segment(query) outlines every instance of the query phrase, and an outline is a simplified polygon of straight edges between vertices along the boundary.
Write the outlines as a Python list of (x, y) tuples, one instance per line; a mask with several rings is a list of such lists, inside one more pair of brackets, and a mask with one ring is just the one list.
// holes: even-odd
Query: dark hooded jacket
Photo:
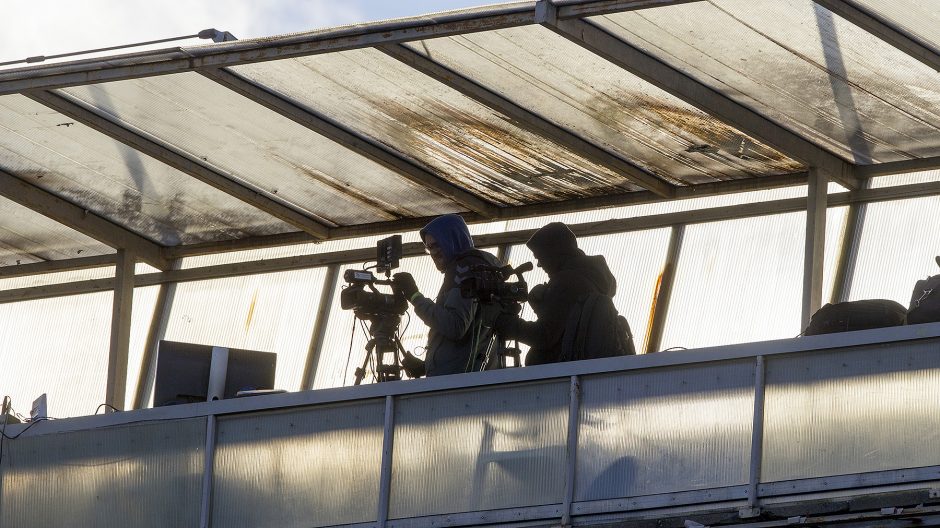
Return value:
[(475, 249), (468, 228), (459, 215), (445, 215), (435, 219), (419, 232), (423, 241), (428, 234), (433, 236), (443, 255), (445, 263), (443, 283), (434, 300), (421, 296), (413, 302), (416, 315), (429, 327), (425, 368), (427, 376), (461, 373), (478, 369), (492, 344), (493, 324), (498, 313), (470, 298), (464, 298), (461, 294), (460, 285), (470, 271), (471, 266), (480, 264), (499, 265), (498, 260), (491, 254)]
[(616, 294), (616, 281), (603, 256), (588, 256), (577, 247), (574, 235), (562, 223), (551, 223), (539, 230), (527, 244), (549, 276), (548, 283), (533, 288), (530, 304), (537, 315), (535, 323), (513, 318), (506, 326), (501, 325), (502, 337), (509, 339), (517, 339), (531, 347), (526, 359), (527, 366), (560, 361), (562, 356), (562, 339), (571, 311), (579, 308), (581, 302), (589, 293), (597, 293), (611, 297)]

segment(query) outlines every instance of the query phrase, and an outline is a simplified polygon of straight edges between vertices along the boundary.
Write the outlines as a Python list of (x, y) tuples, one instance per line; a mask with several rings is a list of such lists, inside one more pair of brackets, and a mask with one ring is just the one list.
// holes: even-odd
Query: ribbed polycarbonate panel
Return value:
[(93, 414), (97, 406), (105, 401), (105, 384), (107, 375), (112, 305), (112, 294), (108, 292), (0, 305), (0, 333), (3, 337), (3, 367), (0, 371), (0, 386), (5, 394), (10, 395), (15, 410), (28, 416), (32, 401), (42, 393), (47, 393), (49, 416), (58, 418)]
[(0, 517), (0, 525), (7, 527), (41, 527), (92, 526), (106, 528), (127, 526), (161, 528), (172, 526), (199, 526), (206, 425), (204, 417), (36, 436), (24, 436), (14, 441), (4, 441)]
[[(0, 130), (7, 132), (0, 135), (0, 168), (30, 183), (165, 245), (174, 245), (278, 233), (295, 230), (270, 215), (261, 212), (191, 177), (40, 104), (20, 95), (0, 97)], [(113, 115), (123, 116), (122, 112), (110, 107), (110, 95), (102, 88), (95, 88), (89, 102), (105, 105)]]
[(871, 13), (886, 21), (891, 28), (899, 30), (904, 34), (922, 42), (933, 49), (936, 53), (940, 53), (940, 12), (933, 2), (921, 0), (855, 0), (854, 3), (858, 4)]
[[(940, 81), (935, 70), (810, 0), (784, 0), (760, 3), (758, 8), (752, 0), (715, 0), (621, 13), (589, 19), (619, 38), (647, 52), (685, 74), (849, 160), (863, 164), (932, 156), (940, 145), (940, 111), (937, 103)], [(904, 11), (892, 2), (890, 11)]]
[[(367, 364), (365, 346), (369, 338), (366, 330), (368, 323), (363, 324), (355, 318), (352, 310), (341, 310), (341, 290), (347, 286), (342, 277), (347, 269), (361, 269), (363, 265), (342, 266), (330, 310), (327, 329), (314, 380), (314, 389), (353, 385), (355, 378), (355, 369), (365, 366), (366, 376), (362, 379), (363, 384), (372, 382), (374, 371), (374, 353)], [(412, 274), (422, 294), (431, 299), (435, 298), (443, 282), (443, 274), (436, 269), (429, 255), (403, 259), (395, 272), (407, 272)], [(410, 304), (399, 325), (399, 334), (403, 347), (423, 359), (426, 354), (428, 327), (415, 314)], [(376, 288), (382, 293), (388, 294), (392, 292), (390, 286), (380, 286)], [(382, 361), (387, 364), (393, 360), (388, 353)], [(384, 275), (379, 275), (380, 280), (385, 280)]]
[(384, 144), (430, 168), (442, 178), (499, 205), (510, 205), (557, 200), (639, 189), (614, 170), (603, 167), (561, 145), (520, 127), (517, 121), (496, 112), (438, 81), (421, 73), (375, 49), (366, 48), (356, 50), (234, 67), (235, 71), (288, 96), (293, 100)]
[(751, 360), (583, 377), (581, 381), (582, 391), (578, 444), (575, 500), (580, 501), (627, 497), (747, 484), (748, 479), (754, 394), (754, 364)]
[[(453, 203), (410, 182), (388, 169), (196, 73), (180, 74), (72, 88), (67, 92), (133, 126), (150, 133), (276, 200), (281, 200), (330, 222), (344, 225), (393, 220), (403, 216), (428, 216), (456, 210)], [(294, 78), (297, 89), (317, 91), (315, 87), (304, 78)]]
[(125, 405), (125, 409), (133, 409), (141, 372), (144, 354), (146, 349), (150, 344), (148, 340), (150, 328), (155, 315), (159, 318), (159, 314), (154, 314), (156, 304), (161, 286), (151, 286), (142, 288), (136, 288), (134, 294), (132, 312), (131, 336), (129, 345)]
[(390, 510), (390, 519), (561, 503), (564, 491), (569, 383), (561, 382), (542, 383), (509, 387), (497, 387), (403, 398), (396, 401), (395, 431)]
[(322, 268), (202, 281), (181, 283), (177, 286), (164, 339), (277, 353), (275, 388), (289, 390), (299, 390), (315, 322), (325, 273)]
[(918, 280), (940, 273), (935, 258), (940, 252), (935, 226), (940, 225), (940, 196), (923, 198), (868, 204), (863, 228), (861, 232), (857, 257), (849, 293), (850, 300), (881, 298), (894, 300), (905, 306), (909, 305), (914, 286)]
[(937, 182), (940, 181), (940, 170), (934, 170), (930, 171), (918, 172), (894, 175), (872, 178), (870, 181), (870, 188), (880, 188), (901, 185), (905, 185), (921, 183)]
[(802, 167), (800, 163), (746, 135), (542, 26), (534, 25), (408, 43), (410, 48), (482, 84), (506, 98), (598, 144), (608, 146), (623, 157), (658, 175), (691, 184), (771, 174), (796, 172)]
[(765, 482), (938, 465), (940, 457), (934, 441), (940, 421), (940, 345), (935, 340), (860, 347), (813, 354), (768, 359), (766, 377), (764, 441), (761, 482)]
[(211, 526), (248, 528), (274, 526), (286, 528), (314, 527), (372, 521), (376, 519), (383, 439), (384, 402), (373, 400), (344, 405), (232, 416), (219, 419), (214, 475)]
[[(660, 349), (691, 348), (792, 337), (801, 333), (801, 315), (804, 253), (805, 249), (805, 213), (787, 214), (686, 226), (682, 241), (671, 298)], [(845, 208), (828, 210), (824, 262), (823, 298), (828, 299), (831, 291), (836, 257), (844, 222)]]
[(0, 230), (0, 266), (11, 266), (49, 260), (63, 259), (112, 253), (113, 249), (95, 240), (5, 198), (0, 197), (0, 216), (3, 220)]

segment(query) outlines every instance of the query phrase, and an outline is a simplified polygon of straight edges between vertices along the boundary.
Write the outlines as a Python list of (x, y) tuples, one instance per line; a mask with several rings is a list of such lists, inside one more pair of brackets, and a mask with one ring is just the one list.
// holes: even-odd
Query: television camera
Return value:
[[(476, 265), (472, 265), (461, 281), (461, 295), (466, 298), (472, 298), (483, 304), (485, 309), (497, 313), (510, 313), (517, 314), (521, 312), (522, 304), (528, 300), (528, 286), (522, 274), (533, 269), (532, 262), (527, 262), (514, 269), (510, 266)], [(482, 369), (504, 368), (521, 366), (521, 351), (517, 346), (509, 347), (501, 336), (496, 335), (496, 362), (494, 363), (491, 354), (484, 358)], [(514, 275), (517, 281), (509, 282)], [(513, 359), (512, 365), (507, 361)]]
[(406, 353), (401, 344), (398, 334), (401, 317), (406, 311), (408, 306), (406, 299), (399, 293), (382, 293), (376, 286), (391, 286), (390, 274), (392, 270), (397, 268), (402, 255), (402, 240), (400, 234), (380, 240), (377, 244), (376, 271), (385, 275), (385, 280), (377, 278), (370, 270), (347, 270), (343, 277), (347, 285), (340, 294), (340, 305), (343, 310), (352, 310), (356, 318), (368, 323), (368, 331), (370, 338), (365, 347), (366, 355), (361, 367), (356, 369), (355, 385), (359, 385), (365, 376), (367, 367), (374, 354), (376, 381), (392, 381), (401, 379), (402, 364), (400, 356)]

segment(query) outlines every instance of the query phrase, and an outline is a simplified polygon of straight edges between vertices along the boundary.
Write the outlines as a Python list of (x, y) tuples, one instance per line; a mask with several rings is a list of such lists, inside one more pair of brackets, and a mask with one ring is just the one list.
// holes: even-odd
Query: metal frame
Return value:
[(498, 207), (451, 183), (429, 170), (403, 157), (373, 139), (360, 134), (343, 125), (317, 113), (310, 109), (304, 108), (226, 69), (203, 69), (198, 73), (302, 126), (335, 142), (369, 159), (409, 180), (461, 205), (485, 218), (496, 216)]
[(330, 312), (339, 281), (339, 264), (331, 264), (327, 269), (322, 288), (319, 306), (317, 312), (315, 325), (312, 334), (310, 346), (304, 368), (301, 384), (301, 390), (313, 389), (318, 365), (325, 343), (325, 339)]
[(99, 114), (97, 109), (62, 92), (39, 91), (26, 94), (31, 99), (49, 108), (65, 115), (132, 148), (263, 211), (317, 238), (324, 239), (329, 236), (329, 227), (322, 221), (314, 218), (270, 197), (262, 190), (252, 188), (238, 182), (202, 163), (190, 154), (179, 151), (159, 140), (134, 131)]
[[(123, 248), (131, 249), (142, 260), (159, 269), (166, 269), (167, 262), (162, 253), (161, 247), (148, 239), (114, 223), (83, 208), (29, 183), (5, 171), (0, 170), (0, 195), (53, 220), (60, 223), (116, 249)], [(48, 272), (61, 271), (53, 264), (37, 270)], [(108, 265), (100, 257), (92, 257), (97, 265)], [(35, 266), (32, 271), (36, 272), (39, 265), (26, 265)], [(12, 276), (21, 275), (17, 270)]]
[[(679, 260), (685, 229), (685, 224), (680, 224), (672, 227), (663, 270), (660, 281), (658, 290), (654, 301), (652, 317), (647, 333), (647, 337), (643, 353), (654, 353), (659, 351), (664, 330), (668, 315), (668, 311), (672, 296), (672, 291)], [(634, 345), (636, 346), (636, 336), (634, 336)]]
[[(145, 406), (151, 393), (156, 374), (156, 365), (159, 342), (164, 338), (169, 322), (169, 318), (175, 298), (178, 282), (161, 283), (152, 315), (144, 351), (142, 357), (133, 405), (133, 409), (139, 409)], [(180, 259), (175, 259), (170, 267), (174, 270), (179, 270), (182, 263)]]
[(442, 83), (481, 104), (510, 118), (516, 125), (535, 133), (569, 149), (573, 152), (618, 174), (659, 196), (670, 198), (674, 196), (676, 187), (653, 174), (585, 139), (573, 132), (514, 102), (403, 44), (377, 46), (378, 50), (408, 66)]
[[(634, 231), (771, 215), (807, 211), (807, 198), (789, 199), (713, 208), (571, 225), (572, 232), (581, 237), (630, 232)], [(143, 274), (136, 276), (136, 284), (141, 287), (173, 282), (184, 282), (313, 268), (335, 264), (344, 264), (368, 261), (374, 257), (374, 248), (359, 249), (261, 260)], [(828, 196), (827, 207), (834, 207), (940, 195), (940, 181), (910, 185), (836, 193)], [(104, 278), (34, 287), (0, 290), (0, 303), (6, 303), (113, 290), (113, 279)], [(522, 244), (534, 233), (534, 229), (475, 236), (474, 240), (477, 247), (491, 247), (507, 244)], [(403, 246), (404, 257), (423, 254), (423, 246), (417, 242)]]
[(851, 170), (851, 165), (837, 156), (698, 81), (647, 53), (607, 32), (596, 25), (583, 19), (560, 20), (551, 0), (539, 0), (537, 19), (545, 26), (589, 51), (655, 85), (688, 103), (729, 124), (809, 166), (817, 167), (828, 171), (836, 181), (850, 189), (857, 188), (858, 183)]
[(810, 183), (808, 189), (805, 239), (804, 270), (801, 328), (806, 328), (812, 315), (821, 307), (822, 295), (823, 271), (826, 229), (828, 176), (823, 170), (810, 169)]
[(136, 261), (133, 253), (123, 249), (119, 249), (116, 256), (109, 357), (107, 370), (105, 403), (112, 407), (107, 412), (113, 410), (121, 410), (125, 408), (127, 380), (127, 373), (134, 292), (134, 272)]
[(864, 30), (936, 71), (940, 71), (940, 55), (932, 48), (924, 44), (917, 39), (904, 34), (884, 20), (851, 0), (813, 0), (819, 5), (854, 24)]

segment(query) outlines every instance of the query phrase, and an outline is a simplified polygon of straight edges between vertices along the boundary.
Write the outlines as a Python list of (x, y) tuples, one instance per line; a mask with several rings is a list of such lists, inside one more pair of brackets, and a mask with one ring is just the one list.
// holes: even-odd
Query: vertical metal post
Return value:
[(809, 171), (805, 249), (804, 262), (804, 272), (801, 329), (806, 328), (813, 313), (821, 307), (826, 223), (828, 175), (823, 171), (811, 167)]
[(758, 499), (763, 449), (764, 404), (765, 396), (765, 356), (757, 356), (755, 366), (755, 378), (754, 411), (753, 417), (749, 475), (748, 504), (747, 511), (742, 511), (742, 517), (749, 517), (759, 515), (759, 503)]
[[(146, 405), (155, 378), (156, 364), (156, 353), (159, 342), (165, 335), (171, 310), (177, 287), (177, 283), (166, 283), (160, 285), (146, 340), (146, 347), (143, 352), (133, 405), (134, 410), (142, 408)], [(178, 270), (181, 266), (181, 259), (175, 259), (171, 264), (170, 270)]]
[(510, 257), (511, 250), (511, 246), (507, 244), (502, 245), (498, 246), (496, 256), (500, 263), (507, 264)]
[(394, 428), (394, 401), (393, 396), (389, 395), (386, 399), (382, 458), (380, 476), (379, 498), (377, 516), (377, 524), (378, 528), (385, 528), (388, 518), (389, 511), (391, 478), (393, 450)]
[(209, 528), (211, 518), (213, 478), (214, 474), (214, 463), (217, 434), (217, 416), (211, 413), (207, 418), (206, 438), (202, 490), (202, 495), (200, 515), (200, 528)]
[(666, 258), (658, 289), (654, 298), (652, 312), (646, 337), (645, 354), (659, 351), (669, 307), (680, 252), (685, 229), (685, 225), (680, 224), (672, 227)]
[(580, 405), (581, 398), (580, 381), (578, 376), (571, 376), (570, 381), (569, 413), (568, 418), (568, 430), (566, 446), (566, 475), (562, 522), (563, 528), (571, 525), (572, 506), (576, 481), (578, 436)]
[(113, 408), (123, 410), (125, 406), (128, 358), (131, 328), (134, 289), (135, 259), (133, 253), (123, 249), (118, 249), (116, 257), (109, 357), (105, 402)]
[(334, 264), (327, 267), (315, 323), (301, 381), (300, 390), (309, 390), (313, 388), (318, 365), (324, 346), (324, 342), (331, 309), (338, 282), (340, 264)]
[[(830, 299), (832, 303), (848, 301), (850, 297), (854, 273), (857, 261), (860, 241), (868, 206), (868, 203), (854, 203), (849, 206), (837, 261), (833, 289)], [(859, 188), (867, 190), (870, 186), (870, 180), (865, 180)]]

